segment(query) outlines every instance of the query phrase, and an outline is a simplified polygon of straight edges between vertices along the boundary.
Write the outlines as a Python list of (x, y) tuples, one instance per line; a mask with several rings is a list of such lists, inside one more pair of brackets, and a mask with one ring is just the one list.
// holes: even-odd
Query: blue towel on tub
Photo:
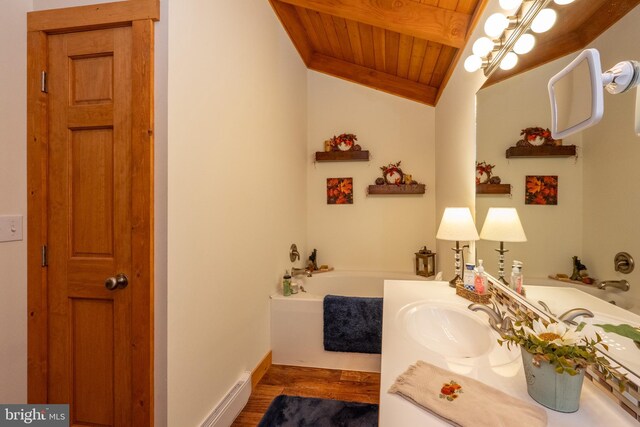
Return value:
[(382, 330), (382, 298), (356, 297), (350, 297), (331, 295), (326, 295), (323, 301), (324, 333), (324, 350), (329, 351), (351, 352), (381, 354)]

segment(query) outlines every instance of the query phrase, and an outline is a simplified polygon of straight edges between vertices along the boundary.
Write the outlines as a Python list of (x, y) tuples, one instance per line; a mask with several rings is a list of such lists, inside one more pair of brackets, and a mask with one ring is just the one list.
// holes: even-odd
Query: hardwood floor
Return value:
[(367, 403), (379, 403), (380, 374), (376, 373), (324, 369), (275, 365), (272, 365), (254, 389), (246, 406), (233, 423), (232, 427), (255, 427), (259, 422), (273, 399), (280, 394), (335, 399), (347, 401)]

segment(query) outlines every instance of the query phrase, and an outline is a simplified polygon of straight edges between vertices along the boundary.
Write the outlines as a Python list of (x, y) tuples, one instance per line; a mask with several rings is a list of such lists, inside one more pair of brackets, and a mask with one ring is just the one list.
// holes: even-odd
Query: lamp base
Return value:
[(457, 274), (454, 278), (449, 281), (449, 286), (453, 288), (456, 288), (456, 285), (459, 283), (464, 283), (461, 277)]

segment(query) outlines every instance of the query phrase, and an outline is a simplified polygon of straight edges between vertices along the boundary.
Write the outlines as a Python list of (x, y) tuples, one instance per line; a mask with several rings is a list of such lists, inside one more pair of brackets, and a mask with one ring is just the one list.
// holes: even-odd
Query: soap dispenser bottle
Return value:
[(522, 267), (523, 263), (519, 261), (514, 260), (512, 267), (511, 280), (511, 288), (519, 294), (523, 294), (523, 278)]
[(288, 270), (286, 270), (285, 274), (283, 277), (282, 283), (283, 289), (283, 295), (286, 296), (291, 296), (292, 292), (291, 283), (291, 277)]
[(485, 294), (487, 290), (486, 283), (487, 285), (487, 277), (483, 265), (483, 260), (478, 260), (478, 265), (475, 272), (474, 278), (474, 282), (475, 292), (479, 294)]

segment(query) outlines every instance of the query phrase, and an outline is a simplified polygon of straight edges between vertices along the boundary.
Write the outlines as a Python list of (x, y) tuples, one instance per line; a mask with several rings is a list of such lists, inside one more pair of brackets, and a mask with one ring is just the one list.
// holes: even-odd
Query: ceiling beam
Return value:
[(409, 0), (278, 0), (278, 1), (346, 19), (364, 23), (377, 27), (462, 49), (471, 19), (471, 15), (424, 4)]
[(433, 87), (362, 66), (337, 59), (316, 52), (312, 57), (308, 66), (310, 69), (337, 77), (394, 95), (398, 96), (432, 106), (434, 106), (437, 93), (437, 88)]

